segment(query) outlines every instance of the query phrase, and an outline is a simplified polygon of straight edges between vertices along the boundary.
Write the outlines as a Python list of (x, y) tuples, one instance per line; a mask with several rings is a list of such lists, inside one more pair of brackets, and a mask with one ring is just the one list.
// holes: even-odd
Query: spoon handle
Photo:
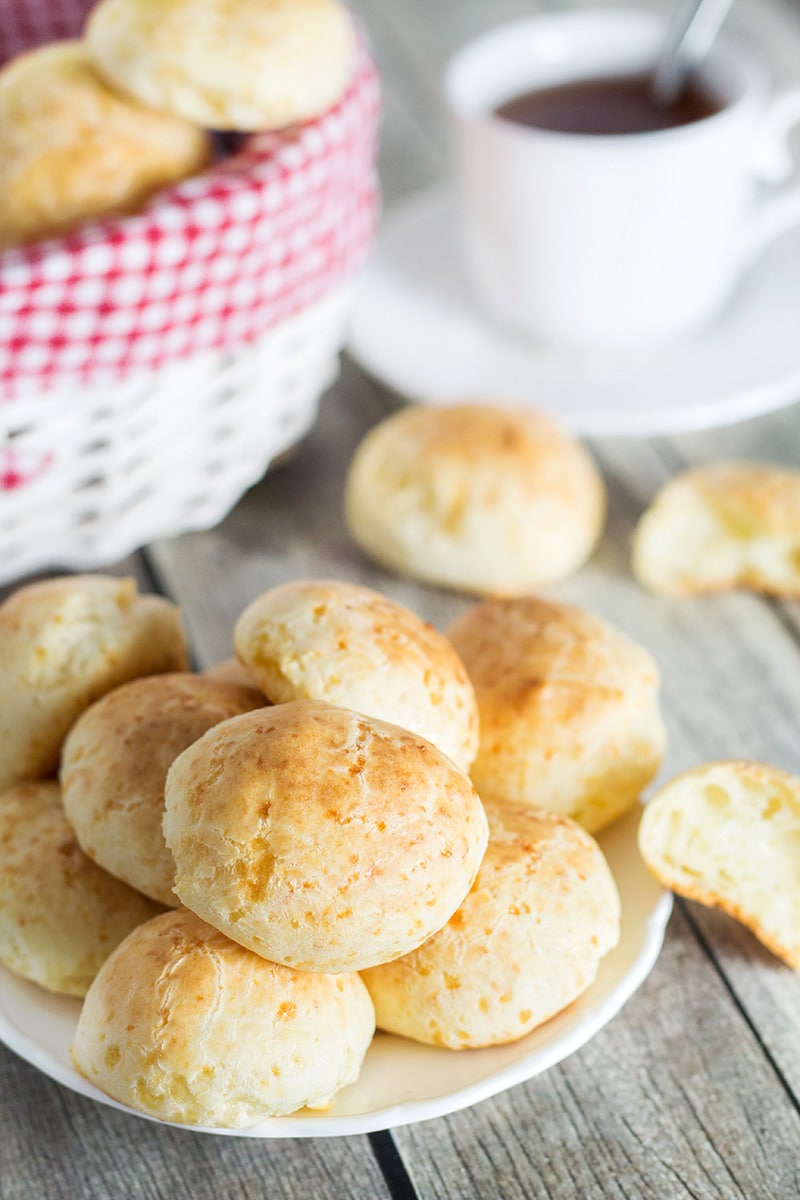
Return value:
[(704, 58), (710, 48), (731, 5), (732, 0), (682, 0), (670, 22), (664, 44), (653, 74), (650, 87), (651, 99), (661, 107), (667, 107), (677, 99), (689, 71)]

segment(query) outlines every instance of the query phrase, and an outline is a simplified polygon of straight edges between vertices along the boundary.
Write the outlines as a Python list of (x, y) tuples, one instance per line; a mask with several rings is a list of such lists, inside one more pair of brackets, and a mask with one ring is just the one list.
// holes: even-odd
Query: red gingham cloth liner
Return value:
[[(355, 77), (340, 103), (314, 122), (280, 134), (257, 134), (245, 139), (241, 149), (202, 174), (160, 194), (137, 216), (92, 224), (69, 236), (0, 253), (0, 402), (22, 393), (100, 382), (159, 368), (180, 357), (248, 342), (322, 297), (358, 269), (374, 231), (377, 206), (375, 146), (379, 109), (378, 80), (364, 43), (360, 44)], [(0, 41), (4, 51), (79, 32), (90, 4), (83, 0), (0, 0)]]

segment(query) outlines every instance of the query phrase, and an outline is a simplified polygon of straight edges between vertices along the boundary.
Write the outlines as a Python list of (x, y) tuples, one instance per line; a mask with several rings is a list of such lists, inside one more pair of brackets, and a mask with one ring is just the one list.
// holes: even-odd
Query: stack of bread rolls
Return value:
[(209, 131), (273, 131), (316, 117), (334, 104), (346, 90), (354, 69), (354, 25), (339, 0), (240, 0), (234, 6), (222, 0), (102, 0), (90, 12), (82, 39), (45, 45), (15, 58), (0, 71), (0, 248), (60, 235), (89, 220), (138, 211), (156, 192), (203, 170), (212, 158), (214, 143)]
[[(160, 1120), (233, 1129), (304, 1107), (324, 1109), (359, 1073), (376, 1030), (463, 1052), (520, 1039), (580, 997), (619, 938), (620, 906), (614, 879), (594, 835), (635, 807), (660, 767), (665, 748), (657, 666), (645, 648), (584, 610), (516, 590), (497, 575), (479, 589), (493, 594), (464, 608), (445, 634), (375, 590), (332, 579), (282, 583), (252, 600), (232, 629), (236, 657), (202, 674), (190, 672), (178, 609), (163, 599), (138, 595), (134, 583), (96, 575), (56, 579), (22, 588), (0, 606), (0, 962), (41, 987), (84, 998), (72, 1048), (75, 1068), (111, 1097)], [(647, 866), (667, 887), (735, 914), (788, 965), (798, 967), (800, 781), (763, 764), (710, 764), (664, 785), (644, 810), (638, 844)], [(480, 409), (458, 418), (515, 451), (551, 434), (546, 427)], [(447, 507), (465, 483), (453, 476), (440, 514), (465, 562), (471, 561), (468, 509)], [(584, 458), (575, 456), (573, 483), (582, 477), (598, 521), (600, 497)], [(399, 431), (436, 440), (436, 427), (412, 417)], [(427, 494), (423, 473), (406, 481), (417, 500)]]
[[(72, 1048), (76, 1069), (112, 1097), (157, 1118), (183, 1124), (233, 1128), (304, 1107), (323, 1108), (358, 1075), (376, 1027), (434, 1045), (466, 1049), (519, 1039), (582, 994), (619, 935), (619, 901), (614, 881), (596, 840), (566, 811), (548, 812), (549, 782), (536, 795), (497, 786), (485, 805), (468, 773), (480, 758), (482, 695), (452, 642), (408, 609), (369, 589), (333, 580), (307, 580), (272, 588), (247, 607), (233, 629), (237, 663), (200, 675), (189, 672), (178, 614), (165, 600), (138, 596), (131, 581), (81, 576), (23, 587), (0, 607), (0, 624), (14, 669), (0, 695), (0, 747), (7, 753), (5, 792), (0, 801), (0, 962), (44, 987), (85, 997)], [(620, 739), (620, 757), (638, 752)], [(553, 622), (576, 618), (554, 609)]]

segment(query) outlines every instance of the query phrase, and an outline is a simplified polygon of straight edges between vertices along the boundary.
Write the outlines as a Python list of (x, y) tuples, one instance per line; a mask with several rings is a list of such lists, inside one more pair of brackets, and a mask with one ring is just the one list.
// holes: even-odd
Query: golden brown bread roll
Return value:
[(107, 961), (86, 997), (71, 1049), (75, 1068), (114, 1099), (165, 1121), (222, 1128), (241, 1128), (265, 1117), (293, 1112), (302, 1106), (326, 1107), (338, 1090), (356, 1079), (374, 1031), (374, 1012), (366, 988), (356, 974), (334, 976), (297, 972), (267, 961), (228, 939), (184, 909), (159, 916), (133, 932)]
[(168, 770), (177, 755), (220, 721), (265, 705), (261, 692), (195, 675), (169, 673), (136, 680), (119, 687), (92, 705), (76, 722), (63, 745), (61, 775), (65, 813), (85, 853), (106, 870), (164, 905), (178, 906), (172, 888), (176, 868), (163, 838), (164, 787)]
[(317, 116), (336, 102), (346, 89), (354, 67), (354, 36), (351, 20), (338, 0), (222, 0), (101, 0), (91, 15), (85, 33), (94, 64), (111, 85), (154, 108), (179, 115), (206, 128), (244, 131), (279, 128)]
[(384, 566), (407, 576), (478, 594), (515, 596), (565, 579), (585, 561), (600, 536), (605, 513), (605, 492), (602, 479), (586, 449), (542, 414), (525, 409), (462, 403), (447, 407), (409, 406), (374, 426), (358, 446), (349, 468), (345, 494), (345, 514), (350, 532), (363, 551)]
[(60, 42), (33, 50), (12, 61), (0, 71), (0, 248), (62, 233), (87, 220), (137, 211), (154, 193), (202, 169), (211, 159), (211, 142), (204, 132), (179, 118), (157, 113), (125, 99), (105, 85), (92, 69), (81, 42)]
[(607, 624), (579, 608), (528, 597), (505, 601), (486, 601), (467, 610), (448, 631), (474, 683), (480, 711), (481, 741), (470, 775), (484, 800), (522, 804), (567, 814), (595, 833), (635, 804), (644, 788), (657, 772), (665, 748), (665, 731), (658, 703), (659, 672), (650, 654)]
[(270, 700), (279, 703), (297, 699), (315, 699), (361, 712), (404, 727), (434, 743), (465, 770), (474, 759), (478, 742), (478, 714), (474, 691), (462, 663), (448, 640), (428, 623), (403, 606), (370, 589), (341, 581), (302, 580), (275, 587), (255, 599), (237, 620), (234, 633), (235, 652)]
[(729, 462), (694, 468), (676, 477), (660, 491), (640, 520), (633, 538), (633, 569), (638, 581), (651, 591), (671, 596), (688, 596), (740, 587), (785, 597), (800, 596), (800, 471), (757, 463)]
[(719, 907), (751, 929), (759, 940), (793, 969), (800, 970), (800, 778), (778, 769), (752, 761), (724, 761), (704, 765), (684, 773), (663, 786), (647, 803), (639, 827), (639, 847), (647, 867), (664, 886), (705, 905)]
[(487, 1046), (517, 1040), (575, 1000), (594, 980), (600, 959), (617, 943), (619, 932), (619, 897), (603, 854), (589, 834), (567, 817), (511, 806), (486, 805), (491, 833), (485, 857), (469, 895), (446, 925), (418, 949), (398, 959), (362, 973), (375, 1005), (378, 1027), (389, 1032), (452, 1049)]
[(56, 578), (20, 588), (0, 605), (0, 645), (3, 649), (3, 685), (0, 691), (0, 792), (19, 780), (43, 778), (56, 773), (62, 742), (74, 720), (94, 701), (123, 682), (139, 676), (187, 669), (186, 648), (178, 608), (158, 596), (138, 596), (135, 581), (98, 575)]
[(82, 997), (107, 956), (132, 929), (161, 911), (159, 907), (97, 866), (82, 852), (64, 815), (58, 783), (50, 781), (17, 785), (0, 796), (0, 961), (14, 972), (53, 992)]
[(396, 957), (416, 947), (445, 923), (462, 901), (475, 876), (486, 845), (487, 828), (484, 810), (468, 778), (431, 744), (399, 727), (323, 703), (299, 700), (236, 717), (217, 726), (176, 758), (167, 778), (164, 835), (176, 862), (175, 894), (207, 922), (266, 958), (304, 970), (333, 972), (356, 970)]

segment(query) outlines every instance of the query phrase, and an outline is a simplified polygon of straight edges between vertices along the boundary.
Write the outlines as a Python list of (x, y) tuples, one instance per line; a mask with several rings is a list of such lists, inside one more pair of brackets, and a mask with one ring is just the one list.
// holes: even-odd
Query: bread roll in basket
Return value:
[[(135, 215), (92, 221), (69, 234), (0, 251), (0, 584), (41, 568), (91, 568), (114, 560), (151, 539), (214, 525), (275, 459), (307, 432), (315, 418), (319, 397), (335, 376), (357, 274), (374, 231), (378, 198), (374, 157), (379, 103), (376, 71), (359, 33), (353, 74), (343, 98), (316, 118), (283, 130), (220, 138), (221, 152), (204, 172), (158, 193)], [(92, 0), (0, 0), (0, 63), (41, 42), (80, 37)]]

